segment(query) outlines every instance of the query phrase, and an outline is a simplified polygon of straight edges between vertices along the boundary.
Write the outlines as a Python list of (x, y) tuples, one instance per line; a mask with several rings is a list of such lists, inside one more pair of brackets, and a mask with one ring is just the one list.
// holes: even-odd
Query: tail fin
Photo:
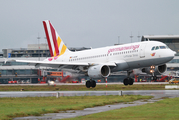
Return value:
[(56, 31), (52, 25), (49, 20), (45, 20), (47, 21), (43, 21), (44, 29), (45, 31), (48, 44), (51, 56), (52, 57), (63, 55), (65, 53), (69, 52), (69, 50), (64, 43)]

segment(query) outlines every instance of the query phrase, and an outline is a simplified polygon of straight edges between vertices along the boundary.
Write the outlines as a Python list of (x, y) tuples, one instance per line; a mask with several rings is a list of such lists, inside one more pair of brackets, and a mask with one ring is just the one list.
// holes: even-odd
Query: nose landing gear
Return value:
[(155, 75), (151, 77), (151, 80), (154, 80), (156, 83), (157, 79), (157, 75), (156, 77)]

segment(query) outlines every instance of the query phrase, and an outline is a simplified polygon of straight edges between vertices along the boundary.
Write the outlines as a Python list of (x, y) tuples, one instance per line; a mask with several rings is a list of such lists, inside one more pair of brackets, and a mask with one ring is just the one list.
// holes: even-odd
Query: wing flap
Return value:
[(110, 66), (116, 66), (116, 63), (114, 62), (109, 62), (105, 63), (87, 63), (92, 66), (95, 65), (99, 65), (100, 64)]
[(38, 67), (42, 66), (45, 67), (61, 68), (65, 68), (70, 69), (74, 67), (75, 66), (91, 66), (101, 64), (106, 65), (111, 67), (112, 66), (116, 66), (116, 63), (115, 62), (101, 63), (94, 63), (80, 62), (56, 62), (52, 61), (54, 62), (44, 61), (37, 61), (23, 60), (12, 60), (16, 62), (29, 63), (28, 65)]
[(87, 66), (90, 64), (86, 63), (80, 62), (82, 63), (78, 62), (74, 63), (68, 62), (54, 62), (40, 61), (36, 61), (22, 60), (15, 60), (16, 62), (20, 62), (29, 63), (31, 65), (44, 65), (42, 64), (47, 65), (76, 65), (83, 66)]

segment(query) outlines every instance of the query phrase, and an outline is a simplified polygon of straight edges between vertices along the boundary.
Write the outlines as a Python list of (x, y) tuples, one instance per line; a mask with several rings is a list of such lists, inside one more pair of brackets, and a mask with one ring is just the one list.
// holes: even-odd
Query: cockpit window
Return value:
[(155, 50), (155, 46), (153, 47), (152, 48), (151, 50)]
[(159, 46), (161, 50), (162, 49), (166, 49), (166, 46)]
[(156, 46), (155, 50), (159, 49), (159, 46)]

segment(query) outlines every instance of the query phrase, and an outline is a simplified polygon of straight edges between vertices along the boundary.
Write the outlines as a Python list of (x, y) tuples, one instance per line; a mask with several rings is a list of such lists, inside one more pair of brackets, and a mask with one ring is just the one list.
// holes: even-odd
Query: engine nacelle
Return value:
[(103, 65), (95, 65), (97, 66), (92, 66), (88, 68), (88, 76), (91, 78), (101, 78), (108, 77), (110, 74), (110, 70), (109, 66)]
[[(156, 66), (155, 65), (154, 73), (155, 75), (159, 75), (163, 73), (167, 70), (167, 67), (165, 63), (164, 65)], [(144, 68), (143, 67), (142, 72), (148, 73), (146, 74), (151, 74), (150, 70), (151, 70), (150, 66), (149, 68)]]

